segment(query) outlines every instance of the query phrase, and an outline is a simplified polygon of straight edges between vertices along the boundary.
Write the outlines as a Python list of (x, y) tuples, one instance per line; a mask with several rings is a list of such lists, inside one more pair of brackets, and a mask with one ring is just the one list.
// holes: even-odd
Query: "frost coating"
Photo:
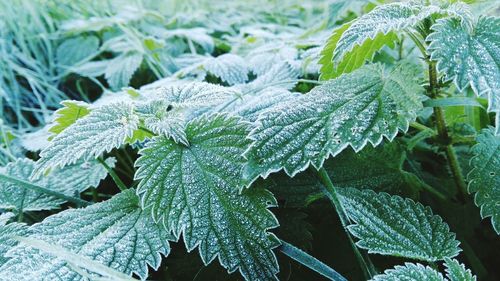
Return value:
[(207, 60), (203, 65), (206, 70), (210, 73), (219, 78), (230, 85), (245, 83), (248, 79), (248, 73), (249, 71), (245, 62), (240, 56), (232, 54), (223, 54), (223, 55)]
[(50, 168), (63, 167), (69, 164), (76, 163), (79, 159), (88, 160), (99, 157), (102, 153), (111, 151), (113, 148), (117, 148), (124, 144), (126, 139), (132, 136), (133, 132), (138, 128), (139, 122), (139, 118), (134, 112), (133, 105), (121, 102), (102, 106), (92, 111), (56, 136), (50, 143), (40, 154), (41, 158), (37, 163), (33, 176), (37, 177)]
[(457, 260), (453, 259), (445, 258), (445, 263), (447, 275), (447, 278), (451, 281), (476, 281), (477, 277), (473, 275), (469, 269), (466, 269), (464, 265), (459, 263)]
[(267, 111), (259, 117), (259, 126), (251, 132), (250, 137), (254, 142), (246, 154), (250, 161), (246, 176), (250, 181), (260, 174), (265, 177), (272, 172), (282, 169), (291, 176), (303, 170), (311, 163), (318, 168), (329, 155), (336, 155), (350, 144), (357, 152), (369, 142), (376, 146), (385, 137), (391, 141), (400, 130), (406, 131), (410, 121), (415, 119), (417, 111), (422, 108), (422, 88), (399, 67), (390, 73), (385, 73), (380, 65), (369, 65), (316, 87), (309, 93), (283, 106)]
[(474, 200), (476, 205), (480, 207), (481, 211), (481, 218), (491, 217), (492, 224), (497, 234), (500, 234), (500, 146), (500, 136), (495, 136), (492, 127), (487, 129), (483, 129), (482, 133), (477, 138), (477, 144), (471, 148), (474, 156), (471, 160), (471, 165), (473, 168), (468, 175), (469, 184), (468, 189), (469, 193), (475, 193)]
[[(24, 224), (18, 223), (11, 223), (7, 224), (7, 221), (15, 215), (11, 213), (0, 214), (0, 267), (9, 259), (5, 258), (5, 254), (12, 248), (19, 243), (12, 238), (15, 236), (20, 236), (28, 234), (27, 228)], [(1, 270), (0, 273), (1, 276)]]
[(458, 247), (459, 243), (455, 238), (455, 234), (450, 231), (448, 225), (442, 221), (441, 217), (433, 214), (431, 209), (409, 199), (404, 199), (398, 196), (392, 196), (386, 193), (376, 193), (371, 190), (359, 190), (351, 188), (342, 188), (338, 190), (341, 195), (341, 201), (349, 217), (354, 223), (348, 227), (349, 231), (360, 240), (355, 244), (362, 248), (368, 249), (369, 253), (375, 253), (416, 259), (431, 262), (458, 255), (460, 250)]
[[(431, 58), (437, 61), (437, 67), (439, 71), (444, 72), (448, 80), (453, 80), (457, 86), (459, 90), (464, 90), (469, 84), (475, 93), (479, 96), (487, 96), (489, 104), (488, 110), (500, 115), (500, 18), (486, 17), (481, 17), (471, 31), (467, 30), (458, 20), (452, 19), (446, 19), (440, 20), (431, 28), (435, 31), (426, 39), (431, 42), (429, 47), (431, 51)], [(500, 127), (500, 118), (497, 118), (497, 134), (499, 133)]]
[(441, 273), (438, 272), (428, 266), (425, 266), (421, 264), (405, 263), (405, 266), (397, 266), (393, 269), (386, 270), (383, 274), (376, 275), (371, 281), (399, 281), (403, 280), (408, 281), (423, 281), (421, 280), (430, 281), (445, 281), (445, 280)]
[(264, 189), (250, 189), (240, 192), (244, 185), (241, 179), (242, 168), (245, 161), (242, 156), (249, 143), (246, 137), (249, 130), (248, 124), (235, 117), (220, 115), (201, 116), (188, 123), (186, 130), (190, 147), (180, 145), (164, 137), (157, 137), (147, 144), (145, 149), (140, 151), (141, 156), (136, 163), (138, 169), (135, 178), (141, 180), (137, 190), (144, 208), (151, 208), (153, 216), (156, 220), (161, 220), (165, 227), (179, 237), (182, 233), (188, 251), (198, 247), (203, 262), (207, 264), (218, 257), (221, 264), (231, 273), (238, 269), (247, 280), (275, 280), (278, 266), (272, 249), (277, 246), (277, 239), (266, 230), (277, 226), (277, 221), (267, 208), (276, 204), (272, 195)]
[[(49, 217), (42, 222), (29, 227), (32, 234), (28, 237), (61, 246), (77, 254), (85, 256), (112, 268), (127, 274), (136, 273), (144, 280), (147, 276), (147, 264), (156, 269), (160, 266), (161, 254), (167, 255), (170, 250), (167, 239), (173, 239), (161, 226), (154, 223), (148, 211), (142, 211), (139, 207), (138, 198), (131, 189), (120, 193), (109, 200), (83, 209), (67, 210)], [(63, 280), (67, 281), (84, 280), (81, 276), (70, 268), (65, 261), (30, 247), (20, 245), (9, 252), (11, 259), (0, 268), (0, 280), (41, 281)]]

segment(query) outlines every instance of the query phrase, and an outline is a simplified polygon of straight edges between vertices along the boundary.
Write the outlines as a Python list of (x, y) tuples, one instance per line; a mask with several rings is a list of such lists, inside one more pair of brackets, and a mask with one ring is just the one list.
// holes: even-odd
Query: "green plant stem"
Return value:
[(127, 189), (126, 185), (125, 185), (114, 171), (103, 159), (99, 158), (96, 159), (100, 162), (110, 175), (115, 183), (121, 191), (123, 191), (127, 190)]
[(333, 269), (309, 254), (294, 246), (280, 239), (281, 245), (278, 249), (280, 251), (284, 254), (312, 270), (322, 275), (330, 280), (339, 281), (347, 281), (347, 279)]
[(0, 179), (3, 180), (10, 182), (19, 186), (23, 188), (32, 190), (59, 198), (64, 200), (70, 202), (74, 203), (80, 206), (87, 206), (91, 204), (91, 203), (81, 199), (74, 197), (68, 196), (62, 193), (48, 189), (44, 187), (16, 178), (7, 175), (1, 174), (0, 175)]
[(320, 168), (318, 171), (318, 176), (321, 181), (322, 182), (326, 192), (340, 219), (342, 225), (346, 233), (359, 264), (367, 280), (372, 278), (376, 273), (375, 267), (365, 252), (363, 254), (355, 244), (351, 235), (347, 227), (349, 224), (349, 220), (348, 216), (343, 207), (339, 199), (336, 189), (333, 184), (328, 174), (324, 168)]
[[(443, 108), (439, 107), (433, 107), (434, 114), (438, 135), (440, 142), (444, 149), (449, 166), (454, 180), (457, 187), (458, 195), (459, 199), (464, 202), (466, 195), (466, 189), (467, 189), (463, 174), (460, 167), (456, 154), (447, 130), (446, 125)], [(439, 91), (439, 87), (437, 79), (437, 74), (436, 63), (427, 58), (428, 65), (429, 69), (429, 90), (430, 96), (434, 99), (438, 97)]]

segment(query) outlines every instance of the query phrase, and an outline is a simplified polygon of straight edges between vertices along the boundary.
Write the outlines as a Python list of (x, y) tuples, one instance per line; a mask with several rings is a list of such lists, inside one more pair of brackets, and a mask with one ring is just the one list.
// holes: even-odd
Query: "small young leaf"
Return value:
[[(438, 70), (445, 73), (446, 79), (455, 81), (459, 90), (463, 90), (469, 85), (478, 96), (487, 96), (489, 104), (488, 110), (494, 112), (498, 115), (500, 114), (500, 18), (488, 17), (481, 17), (470, 31), (462, 25), (459, 20), (453, 19), (444, 19), (440, 20), (431, 28), (435, 31), (426, 39), (431, 42), (429, 47), (431, 51), (431, 59), (436, 60)], [(500, 131), (500, 118), (497, 118), (497, 135)]]
[[(149, 210), (140, 210), (139, 201), (133, 190), (127, 190), (115, 196), (110, 200), (82, 209), (70, 209), (49, 217), (42, 222), (30, 227), (30, 238), (54, 244), (65, 248), (73, 253), (87, 257), (126, 274), (136, 273), (144, 280), (148, 276), (147, 264), (156, 269), (160, 264), (161, 258), (160, 254), (168, 255), (170, 248), (167, 240), (174, 238), (159, 225), (155, 224), (151, 218)], [(36, 249), (21, 244), (7, 254), (12, 258), (0, 268), (0, 272), (11, 280), (28, 281), (34, 280), (45, 281), (59, 280), (61, 278), (67, 281), (76, 280), (81, 280), (81, 276), (70, 268), (68, 262)]]
[(76, 163), (79, 159), (90, 160), (99, 157), (102, 153), (107, 152), (124, 144), (127, 138), (132, 136), (133, 132), (138, 128), (139, 118), (135, 113), (132, 105), (125, 103), (115, 103), (102, 106), (93, 110), (86, 116), (79, 119), (73, 124), (56, 136), (50, 143), (40, 154), (41, 158), (37, 163), (35, 171), (33, 173), (33, 177), (37, 177), (50, 168), (63, 167), (66, 165)]
[(433, 214), (431, 209), (409, 199), (404, 199), (398, 196), (392, 196), (386, 193), (376, 193), (370, 190), (359, 190), (351, 188), (342, 188), (338, 190), (341, 195), (341, 201), (347, 214), (354, 224), (347, 227), (349, 231), (360, 240), (355, 244), (361, 248), (368, 249), (369, 253), (375, 253), (415, 259), (426, 261), (435, 261), (458, 255), (459, 251), (459, 243), (455, 238), (455, 234), (451, 233), (447, 224), (442, 221), (441, 217)]
[(90, 112), (89, 108), (89, 104), (83, 102), (77, 101), (73, 101), (67, 100), (60, 103), (64, 106), (57, 110), (54, 114), (55, 118), (52, 126), (47, 130), (55, 135), (58, 134), (74, 123), (79, 119), (85, 116)]
[(358, 152), (369, 142), (376, 146), (385, 137), (391, 141), (400, 130), (406, 131), (410, 122), (416, 118), (416, 113), (422, 106), (422, 89), (416, 81), (400, 67), (387, 74), (380, 65), (369, 65), (316, 87), (309, 93), (287, 104), (265, 112), (259, 118), (259, 126), (251, 132), (250, 138), (254, 141), (247, 154), (250, 160), (246, 176), (250, 181), (260, 174), (264, 177), (275, 171), (282, 169), (292, 176), (308, 167), (310, 162), (316, 168), (320, 168), (327, 157), (337, 154), (350, 145)]
[(272, 250), (278, 243), (275, 237), (266, 231), (277, 226), (277, 221), (267, 208), (277, 203), (268, 191), (256, 188), (245, 190), (240, 194), (240, 190), (244, 187), (241, 177), (243, 165), (246, 160), (241, 156), (250, 143), (246, 138), (249, 131), (248, 124), (235, 117), (217, 114), (209, 116), (204, 115), (189, 122), (185, 128), (190, 146), (178, 144), (164, 137), (155, 137), (140, 152), (141, 156), (136, 163), (138, 167), (135, 178), (141, 181), (137, 190), (144, 208), (151, 208), (154, 219), (161, 221), (166, 228), (178, 237), (183, 234), (186, 247), (190, 251), (198, 246), (201, 258), (206, 265), (218, 256), (220, 262), (229, 272), (240, 271), (246, 280), (275, 280), (278, 269), (276, 259)]
[(118, 90), (129, 85), (130, 80), (134, 74), (141, 64), (143, 57), (141, 53), (137, 52), (129, 52), (113, 59), (108, 63), (105, 72), (105, 77), (112, 90)]
[(471, 165), (473, 168), (468, 175), (469, 184), (468, 189), (469, 193), (475, 193), (474, 199), (476, 205), (481, 208), (481, 218), (491, 217), (492, 224), (497, 234), (500, 234), (500, 146), (500, 136), (495, 136), (492, 128), (483, 129), (481, 134), (477, 136), (477, 144), (471, 149), (474, 156), (471, 160)]
[(405, 263), (405, 266), (395, 266), (395, 268), (386, 270), (383, 274), (376, 275), (371, 281), (399, 281), (403, 280), (408, 281), (446, 281), (442, 275), (442, 274), (433, 269), (428, 266), (425, 266), (421, 264)]
[(451, 281), (476, 281), (477, 277), (473, 275), (469, 269), (466, 269), (464, 265), (459, 263), (456, 259), (445, 258), (445, 263), (447, 275), (446, 277)]

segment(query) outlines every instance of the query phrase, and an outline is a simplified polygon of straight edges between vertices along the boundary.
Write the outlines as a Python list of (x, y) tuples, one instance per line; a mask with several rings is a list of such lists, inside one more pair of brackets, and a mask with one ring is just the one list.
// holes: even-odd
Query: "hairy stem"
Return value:
[(16, 178), (7, 175), (1, 174), (0, 175), (0, 179), (3, 180), (10, 182), (19, 186), (23, 188), (32, 190), (59, 198), (76, 204), (80, 206), (87, 206), (91, 204), (91, 203), (81, 199), (74, 197), (68, 196), (62, 193), (48, 189), (44, 187)]
[(114, 171), (103, 159), (99, 158), (96, 159), (100, 162), (110, 175), (115, 183), (121, 191), (125, 191), (127, 189), (126, 185), (125, 185)]
[(284, 254), (312, 270), (318, 273), (331, 280), (338, 281), (347, 281), (347, 279), (333, 269), (309, 254), (294, 246), (280, 239), (281, 245), (278, 249), (280, 251)]
[(349, 219), (338, 197), (337, 191), (332, 182), (328, 174), (324, 168), (318, 169), (318, 176), (323, 184), (325, 191), (336, 211), (340, 219), (342, 225), (345, 231), (350, 242), (351, 246), (367, 280), (372, 278), (376, 273), (375, 267), (371, 261), (366, 253), (362, 253), (355, 244), (353, 239), (347, 227), (349, 224)]

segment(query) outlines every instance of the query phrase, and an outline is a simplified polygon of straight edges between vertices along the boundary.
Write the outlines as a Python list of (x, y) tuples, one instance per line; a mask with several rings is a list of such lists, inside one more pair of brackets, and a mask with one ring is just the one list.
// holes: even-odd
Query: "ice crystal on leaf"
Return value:
[(475, 281), (477, 280), (476, 276), (473, 275), (469, 269), (466, 269), (464, 265), (459, 263), (456, 259), (445, 258), (445, 263), (447, 275), (447, 278), (451, 281)]
[[(435, 32), (428, 36), (427, 40), (431, 42), (429, 47), (431, 52), (431, 59), (436, 60), (438, 70), (444, 73), (447, 80), (453, 80), (456, 84), (459, 90), (463, 90), (469, 85), (478, 96), (483, 96), (488, 97), (488, 110), (500, 115), (500, 18), (488, 17), (481, 17), (470, 31), (462, 25), (458, 19), (440, 19), (432, 28)], [(500, 118), (497, 117), (496, 134), (500, 134)]]
[(445, 281), (445, 280), (441, 273), (440, 273), (428, 266), (425, 266), (421, 264), (405, 263), (405, 266), (397, 266), (393, 269), (389, 269), (384, 272), (384, 274), (376, 275), (371, 281), (398, 281), (402, 280), (411, 281), (420, 281), (424, 280), (429, 281)]
[(468, 175), (469, 184), (468, 189), (469, 193), (474, 193), (475, 204), (481, 208), (481, 218), (491, 217), (492, 224), (497, 234), (500, 234), (500, 146), (500, 136), (495, 136), (492, 128), (483, 129), (481, 134), (477, 138), (477, 144), (471, 148), (474, 156), (471, 160), (471, 165), (473, 168)]
[(219, 78), (230, 85), (245, 83), (248, 79), (248, 73), (249, 71), (247, 65), (243, 59), (239, 56), (232, 54), (226, 54), (213, 58), (206, 61), (203, 65), (206, 70), (210, 73)]
[(15, 215), (12, 213), (5, 213), (0, 215), (0, 267), (9, 259), (5, 257), (6, 253), (12, 248), (17, 245), (17, 241), (15, 240), (15, 236), (20, 236), (24, 235), (28, 232), (25, 224), (19, 223), (7, 223), (9, 219)]
[(427, 261), (441, 260), (447, 257), (453, 257), (459, 254), (458, 242), (446, 223), (438, 216), (433, 214), (431, 209), (409, 199), (404, 199), (398, 196), (392, 196), (386, 193), (376, 193), (371, 190), (359, 190), (351, 188), (342, 188), (338, 190), (341, 195), (341, 202), (353, 224), (347, 227), (353, 235), (360, 240), (355, 244), (373, 253), (403, 257)]
[(245, 159), (241, 156), (250, 143), (246, 138), (249, 131), (249, 124), (236, 117), (220, 114), (201, 116), (190, 121), (185, 128), (190, 146), (178, 144), (164, 137), (154, 137), (140, 152), (141, 156), (136, 163), (138, 167), (135, 178), (139, 180), (138, 193), (144, 208), (151, 208), (154, 219), (161, 221), (166, 228), (178, 237), (182, 234), (188, 251), (198, 247), (203, 263), (208, 264), (217, 257), (222, 265), (231, 273), (238, 269), (247, 280), (276, 280), (277, 262), (272, 250), (277, 244), (277, 239), (266, 230), (277, 226), (277, 221), (267, 208), (277, 203), (267, 190), (254, 188), (241, 191), (244, 186), (241, 175)]
[(111, 151), (113, 148), (117, 148), (124, 144), (127, 138), (131, 137), (134, 131), (138, 128), (139, 122), (139, 118), (134, 111), (133, 105), (119, 102), (99, 107), (93, 110), (86, 116), (79, 119), (73, 124), (59, 134), (50, 142), (49, 146), (42, 150), (40, 154), (41, 158), (37, 163), (36, 168), (33, 174), (36, 178), (50, 168), (64, 167), (66, 165), (75, 163), (81, 159), (86, 160), (90, 160), (99, 157), (102, 153)]
[(316, 167), (321, 167), (325, 159), (330, 155), (336, 155), (350, 144), (357, 152), (369, 142), (376, 146), (385, 137), (391, 141), (400, 130), (406, 131), (410, 122), (416, 118), (416, 113), (422, 106), (422, 88), (400, 67), (387, 74), (380, 65), (369, 65), (318, 86), (305, 95), (273, 110), (268, 110), (258, 118), (259, 126), (249, 134), (254, 143), (246, 154), (250, 161), (246, 176), (250, 181), (259, 175), (266, 176), (271, 172), (283, 169), (292, 176), (303, 170), (311, 163)]
[[(162, 226), (154, 223), (148, 210), (141, 210), (137, 196), (132, 189), (121, 193), (109, 200), (83, 209), (70, 209), (49, 217), (43, 221), (30, 227), (30, 238), (61, 246), (74, 253), (87, 257), (112, 268), (127, 274), (137, 273), (143, 280), (147, 277), (147, 264), (156, 269), (160, 264), (161, 258), (160, 254), (168, 255), (170, 248), (167, 239), (173, 238)], [(0, 280), (39, 281), (65, 280), (67, 281), (84, 280), (82, 276), (73, 270), (66, 261), (31, 247), (20, 244), (8, 253), (9, 260), (0, 268)]]

